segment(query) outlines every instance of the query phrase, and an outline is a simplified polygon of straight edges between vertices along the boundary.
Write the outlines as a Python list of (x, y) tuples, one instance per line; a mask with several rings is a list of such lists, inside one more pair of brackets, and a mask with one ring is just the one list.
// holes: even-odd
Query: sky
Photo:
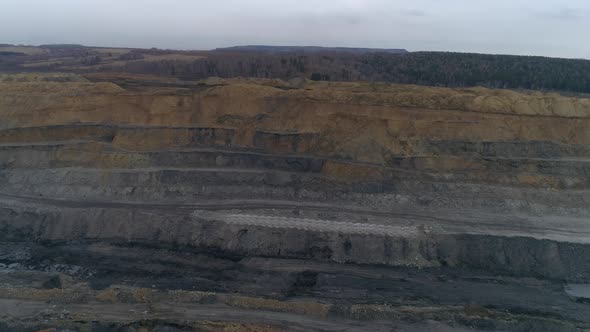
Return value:
[(413, 51), (429, 50), (505, 54), (536, 55), (590, 59), (590, 44), (587, 39), (590, 28), (590, 0), (331, 0), (71, 0), (0, 0), (0, 43), (36, 45), (54, 43), (72, 43), (92, 46), (149, 47), (183, 49), (210, 49), (218, 47), (259, 44), (268, 45), (298, 45), (397, 48), (403, 48)]

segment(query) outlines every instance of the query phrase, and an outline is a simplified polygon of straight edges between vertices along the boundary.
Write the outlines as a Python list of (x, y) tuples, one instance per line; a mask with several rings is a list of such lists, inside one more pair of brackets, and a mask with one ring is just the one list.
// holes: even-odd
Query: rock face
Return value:
[[(8, 313), (0, 318), (5, 329), (75, 328), (132, 330), (157, 329), (327, 330), (437, 330), (492, 329), (512, 331), (582, 331), (590, 326), (590, 306), (573, 301), (563, 289), (563, 283), (590, 284), (590, 100), (550, 94), (481, 89), (454, 89), (360, 83), (297, 82), (240, 79), (179, 82), (144, 76), (90, 75), (83, 77), (53, 74), (48, 79), (24, 75), (4, 76), (0, 81), (0, 248), (0, 304)], [(52, 310), (43, 305), (48, 300), (55, 304)], [(8, 310), (17, 302), (23, 310)]]

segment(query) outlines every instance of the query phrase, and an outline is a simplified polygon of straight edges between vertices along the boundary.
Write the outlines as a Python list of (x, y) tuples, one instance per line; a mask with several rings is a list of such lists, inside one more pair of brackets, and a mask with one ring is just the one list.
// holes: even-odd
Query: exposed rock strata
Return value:
[[(352, 83), (307, 83), (297, 88), (279, 81), (227, 80), (220, 82), (146, 82), (127, 85), (124, 80), (100, 76), (59, 82), (28, 81), (22, 76), (0, 82), (0, 225), (2, 284), (0, 288), (0, 308), (18, 302), (30, 311), (3, 315), (6, 329), (61, 326), (76, 328), (94, 320), (130, 331), (143, 325), (212, 330), (216, 328), (334, 330), (345, 328), (412, 330), (408, 318), (461, 331), (460, 325), (485, 329), (582, 331), (590, 326), (587, 304), (573, 302), (563, 290), (564, 283), (590, 284), (590, 100), (555, 95), (483, 89), (450, 89)], [(51, 310), (49, 323), (19, 326), (24, 317), (40, 323), (39, 303), (48, 299), (63, 306), (73, 316), (61, 317)], [(115, 308), (141, 308), (148, 302), (152, 320), (140, 316), (122, 317), (110, 312)], [(94, 306), (97, 315), (83, 319), (86, 306)], [(183, 310), (195, 311), (191, 320), (179, 313)], [(212, 319), (216, 310), (228, 319)], [(261, 311), (270, 315), (268, 320), (260, 319)]]

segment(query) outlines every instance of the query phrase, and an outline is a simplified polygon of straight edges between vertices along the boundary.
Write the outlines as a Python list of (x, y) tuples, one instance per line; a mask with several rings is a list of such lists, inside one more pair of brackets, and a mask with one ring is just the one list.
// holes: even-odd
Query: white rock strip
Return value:
[(402, 237), (416, 236), (420, 234), (425, 234), (431, 231), (428, 227), (420, 226), (398, 226), (364, 223), (359, 223), (313, 219), (272, 216), (251, 215), (245, 214), (229, 214), (198, 210), (193, 212), (193, 216), (200, 219), (213, 220), (230, 224), (253, 226), (284, 229), (294, 229), (306, 231), (369, 235), (374, 235)]

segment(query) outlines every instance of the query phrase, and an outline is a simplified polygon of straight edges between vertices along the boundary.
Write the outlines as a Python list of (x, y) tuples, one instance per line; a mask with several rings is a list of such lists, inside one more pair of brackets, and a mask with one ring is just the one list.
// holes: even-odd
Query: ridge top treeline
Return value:
[(239, 77), (277, 78), (286, 80), (296, 77), (305, 77), (313, 80), (332, 81), (375, 81), (432, 86), (461, 87), (482, 86), (492, 88), (521, 89), (578, 93), (590, 93), (590, 60), (524, 56), (447, 52), (423, 52), (391, 53), (359, 48), (356, 53), (341, 52), (336, 48), (323, 51), (306, 52), (304, 47), (301, 51), (279, 52), (268, 52), (242, 51), (231, 48), (208, 51), (182, 51), (153, 49), (122, 49), (96, 48), (73, 45), (57, 45), (26, 55), (26, 49), (21, 52), (17, 46), (0, 51), (0, 71), (61, 71), (81, 73), (90, 72), (122, 72), (168, 76), (190, 80), (216, 76), (226, 78)]

